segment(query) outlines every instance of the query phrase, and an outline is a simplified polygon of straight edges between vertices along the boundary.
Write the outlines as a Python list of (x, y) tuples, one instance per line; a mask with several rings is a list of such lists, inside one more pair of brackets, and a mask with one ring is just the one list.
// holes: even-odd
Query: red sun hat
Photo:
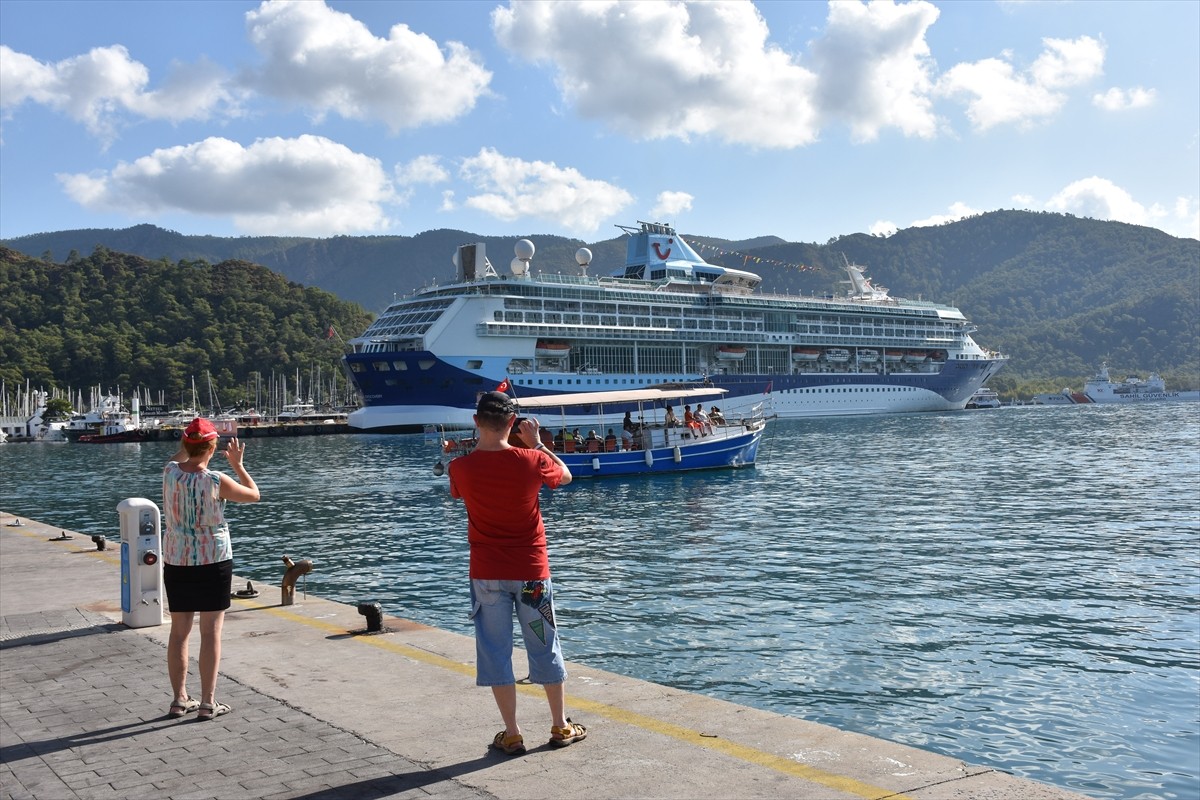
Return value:
[(215, 427), (211, 421), (197, 416), (188, 426), (185, 430), (183, 436), (184, 441), (192, 443), (197, 443), (212, 440), (218, 438), (218, 433)]

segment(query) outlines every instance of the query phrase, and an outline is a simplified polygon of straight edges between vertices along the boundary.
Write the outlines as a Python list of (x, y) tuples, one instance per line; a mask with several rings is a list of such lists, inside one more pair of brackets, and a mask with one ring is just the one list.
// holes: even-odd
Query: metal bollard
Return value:
[(304, 559), (296, 563), (286, 555), (282, 559), (286, 568), (281, 587), (282, 591), (281, 604), (285, 606), (293, 605), (295, 601), (295, 584), (299, 577), (307, 574), (313, 570), (313, 562), (309, 559)]
[(382, 630), (382, 609), (381, 604), (377, 601), (363, 601), (358, 604), (357, 608), (358, 612), (366, 617), (368, 633), (379, 632)]

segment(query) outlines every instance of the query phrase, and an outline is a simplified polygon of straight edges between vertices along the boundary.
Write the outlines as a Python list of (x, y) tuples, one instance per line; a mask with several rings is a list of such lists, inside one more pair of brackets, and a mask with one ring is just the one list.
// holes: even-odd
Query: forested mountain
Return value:
[(0, 376), (11, 390), (28, 382), (38, 388), (82, 389), (99, 385), (103, 391), (144, 387), (178, 402), (192, 382), (212, 376), (223, 406), (248, 401), (247, 381), (257, 372), (265, 383), (273, 373), (291, 379), (297, 369), (307, 378), (316, 367), (326, 375), (340, 368), (343, 340), (363, 332), (371, 316), (360, 308), (325, 291), (296, 284), (263, 267), (234, 259), (211, 265), (202, 261), (152, 261), (98, 247), (88, 256), (64, 264), (42, 261), (0, 246)]
[[(789, 243), (770, 235), (740, 242), (683, 234), (711, 262), (753, 270), (764, 277), (764, 291), (797, 294), (840, 294), (846, 290), (843, 258), (865, 266), (874, 283), (891, 288), (893, 296), (924, 299), (956, 305), (980, 327), (976, 337), (985, 346), (1005, 352), (1013, 360), (991, 384), (1011, 396), (1019, 383), (1024, 393), (1079, 385), (1106, 360), (1115, 374), (1161, 372), (1171, 388), (1200, 388), (1200, 241), (1172, 237), (1156, 229), (1047, 213), (997, 211), (934, 227), (909, 228), (888, 237), (854, 234), (823, 243)], [(592, 243), (553, 235), (521, 234), (504, 237), (483, 237), (461, 231), (438, 229), (413, 236), (336, 237), (332, 238), (184, 236), (146, 224), (127, 229), (66, 231), (21, 237), (3, 243), (26, 254), (54, 260), (91, 253), (96, 246), (168, 261), (251, 261), (264, 265), (291, 280), (322, 288), (378, 314), (395, 295), (405, 295), (420, 286), (454, 280), (451, 256), (459, 244), (483, 242), (496, 269), (506, 272), (517, 238), (530, 238), (536, 245), (533, 270), (578, 273), (574, 252), (585, 245), (594, 253), (589, 274), (604, 275), (624, 264), (624, 237)]]

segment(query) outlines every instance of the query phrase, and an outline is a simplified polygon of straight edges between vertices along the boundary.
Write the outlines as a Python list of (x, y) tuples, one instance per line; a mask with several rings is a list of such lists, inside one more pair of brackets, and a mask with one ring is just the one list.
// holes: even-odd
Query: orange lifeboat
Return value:
[(721, 345), (716, 348), (716, 356), (719, 360), (726, 361), (739, 361), (744, 359), (747, 353), (746, 348), (737, 346)]
[(805, 362), (816, 361), (822, 352), (820, 348), (798, 347), (792, 347), (792, 361)]
[(571, 349), (570, 344), (538, 340), (535, 345), (535, 356), (545, 358), (562, 358), (569, 355)]

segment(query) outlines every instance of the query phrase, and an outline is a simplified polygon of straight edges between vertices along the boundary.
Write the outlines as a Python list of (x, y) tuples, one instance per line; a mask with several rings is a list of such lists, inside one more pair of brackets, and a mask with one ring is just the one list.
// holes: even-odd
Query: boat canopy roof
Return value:
[(514, 399), (522, 410), (553, 408), (582, 405), (608, 405), (622, 403), (656, 401), (678, 401), (700, 397), (715, 397), (725, 394), (728, 390), (715, 387), (678, 388), (657, 387), (651, 388), (594, 392), (571, 393)]

